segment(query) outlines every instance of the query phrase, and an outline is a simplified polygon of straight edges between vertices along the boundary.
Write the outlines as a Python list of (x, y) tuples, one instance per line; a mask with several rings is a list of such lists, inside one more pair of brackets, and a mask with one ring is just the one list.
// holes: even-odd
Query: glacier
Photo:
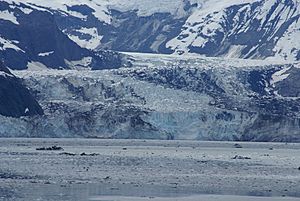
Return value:
[[(272, 62), (264, 61), (235, 59), (227, 60), (220, 58), (209, 58), (193, 56), (179, 56), (132, 53), (126, 53), (132, 60), (133, 66), (125, 68), (95, 71), (83, 70), (35, 70), (13, 71), (14, 74), (21, 78), (41, 105), (45, 113), (41, 116), (27, 117), (16, 119), (1, 116), (1, 136), (36, 137), (90, 137), (95, 138), (174, 139), (197, 140), (234, 140), (257, 141), (299, 141), (300, 128), (299, 87), (292, 87), (300, 72), (297, 63)], [(280, 77), (285, 68), (286, 72), (295, 71), (288, 76)], [(287, 87), (294, 89), (286, 91)]]

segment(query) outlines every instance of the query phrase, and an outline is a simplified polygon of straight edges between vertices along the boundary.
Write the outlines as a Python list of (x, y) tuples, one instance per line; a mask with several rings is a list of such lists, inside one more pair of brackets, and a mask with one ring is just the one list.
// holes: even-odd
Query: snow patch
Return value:
[(15, 14), (9, 11), (5, 10), (4, 11), (0, 11), (0, 19), (9, 21), (17, 25), (19, 25), (19, 21), (18, 23), (16, 16), (14, 15)]
[(76, 61), (69, 61), (65, 60), (66, 63), (70, 68), (80, 70), (89, 68), (91, 63), (92, 63), (92, 57), (84, 57), (83, 59)]
[(14, 77), (14, 76), (3, 71), (0, 71), (0, 76), (5, 77)]
[(50, 52), (39, 53), (38, 56), (43, 57), (48, 56), (54, 53), (54, 51), (50, 51)]
[(20, 10), (24, 13), (28, 15), (29, 14), (32, 12), (33, 12), (33, 10), (28, 8), (19, 7)]
[(281, 70), (276, 72), (272, 75), (272, 79), (270, 83), (270, 84), (274, 86), (275, 84), (284, 80), (289, 77), (290, 74), (286, 72), (292, 68), (290, 66), (289, 68), (285, 68)]
[(90, 28), (82, 27), (81, 29), (77, 30), (76, 31), (80, 33), (90, 35), (91, 37), (92, 38), (88, 40), (82, 39), (78, 36), (73, 35), (69, 34), (69, 38), (79, 45), (80, 47), (90, 49), (92, 50), (97, 48), (101, 43), (101, 39), (104, 37), (98, 34), (98, 32), (97, 28)]
[(223, 56), (226, 58), (238, 58), (241, 54), (242, 50), (247, 46), (244, 45), (232, 45), (229, 50), (227, 54)]
[[(169, 13), (173, 15), (177, 18), (179, 18), (184, 17), (187, 13), (184, 9), (184, 1), (180, 0), (166, 0), (162, 1), (144, 0), (132, 0), (128, 1), (120, 0), (111, 0), (109, 4), (109, 8), (114, 9), (125, 12), (128, 11), (136, 10), (138, 15), (141, 16), (149, 16), (155, 13)], [(201, 2), (200, 0), (197, 2)]]
[(29, 108), (26, 108), (24, 112), (26, 115), (29, 111), (30, 112)]
[(43, 64), (39, 62), (30, 61), (32, 62), (28, 62), (27, 67), (28, 70), (31, 71), (37, 71), (46, 70), (48, 69), (47, 66), (46, 66)]
[(24, 53), (26, 52), (20, 48), (15, 44), (17, 44), (20, 42), (16, 41), (12, 41), (5, 39), (1, 37), (0, 38), (0, 50), (13, 49), (17, 51), (20, 51)]

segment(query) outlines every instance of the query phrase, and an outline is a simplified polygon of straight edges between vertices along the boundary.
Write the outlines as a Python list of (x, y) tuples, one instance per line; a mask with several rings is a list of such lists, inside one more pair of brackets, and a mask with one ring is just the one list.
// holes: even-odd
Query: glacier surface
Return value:
[(296, 63), (287, 64), (280, 62), (275, 62), (236, 59), (226, 60), (219, 58), (210, 58), (191, 56), (180, 56), (128, 53), (133, 63), (132, 67), (119, 69), (95, 71), (83, 70), (63, 70), (13, 71), (16, 75), (23, 79), (24, 84), (29, 88), (43, 108), (45, 115), (18, 119), (1, 117), (1, 136), (58, 137), (130, 138), (163, 139), (222, 140), (271, 141), (299, 141), (300, 122), (299, 103), (299, 87), (294, 84), (299, 75), (299, 69)]

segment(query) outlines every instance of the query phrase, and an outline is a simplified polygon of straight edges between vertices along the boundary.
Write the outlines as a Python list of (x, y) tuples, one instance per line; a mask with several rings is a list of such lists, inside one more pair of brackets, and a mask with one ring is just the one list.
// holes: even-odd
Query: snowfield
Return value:
[[(146, 200), (165, 201), (181, 200), (194, 201), (198, 200), (213, 201), (217, 200), (246, 201), (269, 201), (273, 200), (300, 201), (300, 176), (299, 172), (300, 150), (300, 144), (270, 143), (246, 143), (220, 142), (170, 141), (124, 140), (69, 139), (1, 139), (0, 146), (0, 200), (6, 201), (59, 200), (69, 201), (74, 200), (81, 201), (85, 200), (118, 201), (142, 201)], [(57, 150), (36, 150), (40, 148), (48, 148)]]

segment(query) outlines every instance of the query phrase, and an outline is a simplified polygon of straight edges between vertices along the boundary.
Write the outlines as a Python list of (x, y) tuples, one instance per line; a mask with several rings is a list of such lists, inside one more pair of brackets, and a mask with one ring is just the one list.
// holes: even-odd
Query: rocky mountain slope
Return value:
[[(0, 63), (0, 114), (4, 116), (13, 117), (30, 116), (39, 115), (43, 115), (43, 110), (37, 102), (30, 93), (28, 89), (22, 85), (21, 81), (17, 78), (6, 68)], [(2, 128), (2, 123), (1, 126)]]
[(298, 0), (261, 0), (259, 1), (251, 1), (245, 2), (231, 1), (232, 4), (220, 8), (217, 3), (212, 12), (200, 9), (193, 13), (187, 20), (178, 37), (168, 42), (168, 45), (178, 53), (182, 53), (189, 52), (203, 54), (209, 56), (217, 56), (247, 58), (257, 58), (262, 59), (275, 57), (274, 58), (290, 60), (300, 60), (299, 46), (296, 44), (299, 39), (299, 23), (300, 5)]
[(101, 69), (106, 68), (113, 68), (122, 66), (123, 59), (120, 54), (109, 51), (94, 51), (81, 47), (62, 32), (59, 28), (53, 14), (44, 10), (35, 9), (31, 10), (29, 6), (22, 5), (20, 6), (16, 6), (5, 1), (0, 1), (0, 57), (6, 65), (12, 69), (26, 69), (36, 65), (40, 68), (66, 69), (89, 68)]
[[(299, 60), (299, 23), (300, 5), (298, 0), (226, 0), (221, 2), (214, 0), (164, 0), (155, 2), (148, 0), (109, 0), (97, 0), (61, 1), (57, 0), (49, 1), (27, 0), (6, 0), (7, 6), (1, 6), (1, 14), (4, 20), (18, 23), (24, 17), (38, 18), (31, 13), (37, 10), (51, 12), (55, 17), (55, 22), (60, 29), (81, 47), (94, 50), (106, 48), (119, 51), (167, 53), (183, 54), (194, 53), (209, 56), (217, 56), (233, 58), (277, 59), (290, 60)], [(49, 48), (38, 53), (50, 52)]]

